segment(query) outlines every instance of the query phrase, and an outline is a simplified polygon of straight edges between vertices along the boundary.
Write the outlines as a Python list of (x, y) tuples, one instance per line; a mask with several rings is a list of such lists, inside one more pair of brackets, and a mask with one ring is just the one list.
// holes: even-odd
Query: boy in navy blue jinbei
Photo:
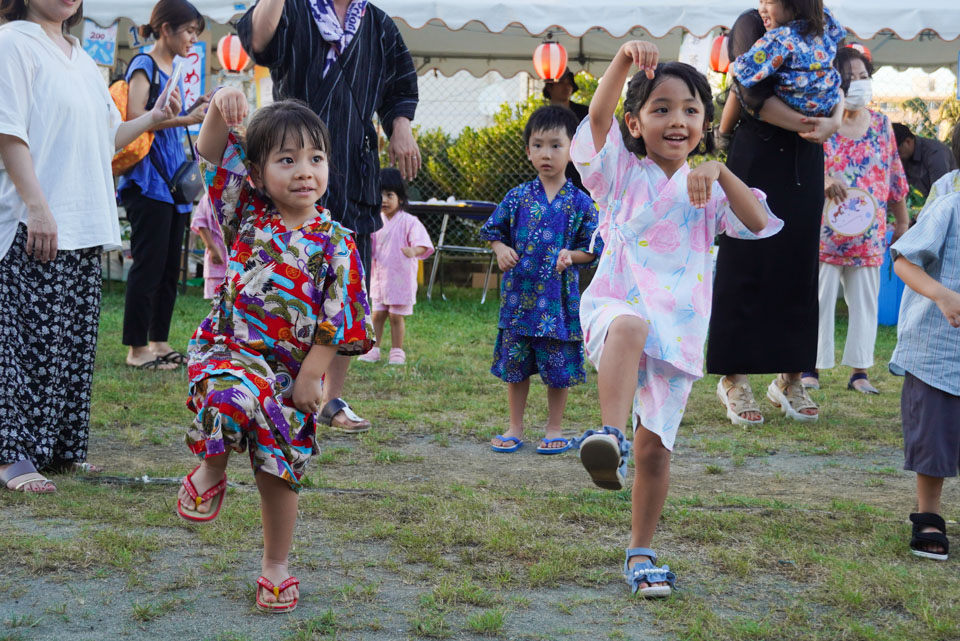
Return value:
[(547, 388), (548, 414), (545, 435), (536, 450), (542, 454), (558, 454), (571, 448), (570, 440), (562, 436), (562, 419), (569, 387), (585, 381), (583, 339), (579, 318), (579, 267), (591, 263), (603, 248), (599, 239), (591, 249), (591, 239), (597, 227), (597, 210), (591, 199), (564, 176), (570, 156), (571, 140), (578, 123), (573, 113), (563, 107), (549, 106), (538, 109), (531, 116), (523, 132), (527, 154), (538, 173), (538, 177), (511, 190), (483, 226), (480, 237), (490, 241), (503, 275), (498, 331), (491, 373), (507, 383), (510, 417), (509, 430), (490, 441), (494, 452), (514, 452), (523, 445), (523, 416), (529, 389), (529, 377), (538, 372)]

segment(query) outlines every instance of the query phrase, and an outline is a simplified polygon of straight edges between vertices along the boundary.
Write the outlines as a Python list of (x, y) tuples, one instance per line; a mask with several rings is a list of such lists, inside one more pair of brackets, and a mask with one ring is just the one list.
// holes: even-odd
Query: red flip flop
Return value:
[(276, 602), (272, 603), (268, 603), (261, 600), (261, 587), (272, 593), (278, 599), (281, 592), (291, 586), (301, 584), (296, 577), (290, 576), (278, 586), (276, 586), (262, 575), (257, 579), (256, 600), (256, 606), (260, 611), (273, 613), (293, 611), (297, 606), (299, 599), (295, 599), (291, 602), (283, 603)]
[(211, 504), (211, 510), (204, 515), (194, 511), (190, 512), (183, 509), (182, 503), (178, 498), (177, 507), (178, 516), (192, 522), (209, 522), (215, 520), (222, 506), (227, 485), (227, 477), (225, 473), (220, 481), (201, 495), (198, 492), (191, 479), (200, 466), (198, 465), (192, 472), (185, 476), (182, 482), (182, 486), (196, 503), (197, 507), (207, 500), (216, 501)]

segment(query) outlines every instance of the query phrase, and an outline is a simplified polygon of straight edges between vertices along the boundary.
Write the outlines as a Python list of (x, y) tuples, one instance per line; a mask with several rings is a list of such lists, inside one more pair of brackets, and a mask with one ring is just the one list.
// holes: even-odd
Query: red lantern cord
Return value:
[(542, 79), (548, 81), (556, 81), (562, 76), (566, 69), (567, 65), (567, 53), (563, 45), (555, 42), (546, 42), (539, 45), (535, 50), (533, 58), (534, 67), (538, 76)]

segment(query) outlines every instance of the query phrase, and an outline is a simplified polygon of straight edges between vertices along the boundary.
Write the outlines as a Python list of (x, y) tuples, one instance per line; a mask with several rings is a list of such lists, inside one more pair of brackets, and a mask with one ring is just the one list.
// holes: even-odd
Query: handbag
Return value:
[(157, 162), (152, 153), (149, 154), (151, 162), (158, 173), (167, 185), (175, 204), (179, 205), (192, 204), (197, 201), (204, 191), (204, 187), (189, 130), (186, 131), (192, 159), (184, 160), (174, 173), (172, 177), (168, 177), (166, 173)]

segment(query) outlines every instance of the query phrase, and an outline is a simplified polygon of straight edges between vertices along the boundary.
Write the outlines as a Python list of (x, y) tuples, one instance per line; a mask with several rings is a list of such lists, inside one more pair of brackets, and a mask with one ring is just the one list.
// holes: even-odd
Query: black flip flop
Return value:
[[(154, 371), (160, 371), (160, 366), (171, 362), (158, 357), (153, 360), (137, 365), (132, 365), (128, 363), (127, 366), (136, 369)], [(164, 371), (175, 371), (173, 370), (161, 370)]]
[(179, 365), (188, 363), (188, 359), (186, 355), (175, 350), (173, 350), (163, 355), (157, 357), (157, 359), (164, 362), (177, 364)]

